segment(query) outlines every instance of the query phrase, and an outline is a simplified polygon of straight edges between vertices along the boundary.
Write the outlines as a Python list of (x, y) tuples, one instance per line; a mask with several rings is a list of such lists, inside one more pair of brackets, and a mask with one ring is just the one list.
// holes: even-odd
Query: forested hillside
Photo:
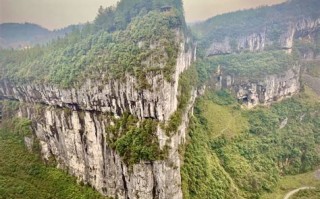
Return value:
[[(0, 49), (0, 150), (5, 152), (0, 154), (0, 178), (0, 197), (77, 198), (100, 198), (92, 190), (84, 186), (74, 186), (74, 179), (51, 167), (56, 165), (76, 177), (78, 181), (91, 186), (105, 196), (122, 199), (234, 199), (283, 198), (286, 193), (304, 186), (313, 188), (297, 193), (294, 198), (314, 197), (319, 195), (320, 185), (319, 177), (320, 153), (320, 35), (320, 2), (316, 0), (291, 0), (279, 5), (267, 6), (220, 15), (187, 28), (181, 0), (120, 0), (115, 7), (100, 7), (94, 22), (75, 29), (65, 37), (24, 50)], [(23, 143), (34, 153), (40, 153), (47, 166), (41, 165), (40, 157), (23, 151)], [(31, 26), (30, 34), (46, 34), (46, 30), (26, 23)], [(4, 36), (20, 37), (9, 31)], [(13, 106), (14, 114), (5, 108)], [(39, 189), (41, 181), (45, 189)]]
[[(99, 13), (94, 23), (85, 25), (81, 30), (76, 29), (65, 38), (59, 39), (46, 46), (38, 46), (27, 51), (0, 50), (0, 55), (1, 73), (0, 78), (8, 78), (13, 81), (23, 83), (29, 82), (46, 83), (52, 83), (64, 87), (75, 85), (82, 81), (87, 77), (100, 78), (104, 79), (111, 78), (116, 79), (122, 77), (127, 73), (141, 78), (141, 87), (146, 86), (143, 77), (148, 73), (163, 73), (169, 82), (173, 71), (177, 56), (177, 50), (179, 41), (176, 41), (174, 29), (177, 31), (185, 24), (181, 2), (172, 0), (164, 1), (146, 1), (138, 0), (136, 1), (121, 1), (116, 7), (100, 8)], [(161, 7), (165, 5), (169, 5), (173, 6), (170, 12), (162, 12)], [(150, 65), (148, 60), (152, 55), (153, 61), (152, 66), (144, 67)]]
[(40, 144), (42, 158), (47, 161), (54, 160), (58, 167), (76, 177), (78, 181), (91, 186), (105, 196), (115, 198), (138, 198), (142, 199), (159, 198), (182, 198), (181, 185), (179, 147), (188, 122), (188, 112), (192, 110), (189, 104), (190, 92), (184, 93), (179, 84), (179, 79), (194, 59), (194, 49), (186, 26), (181, 0), (152, 1), (146, 0), (122, 0), (114, 7), (100, 8), (94, 22), (73, 31), (64, 38), (60, 38), (46, 45), (40, 45), (24, 50), (0, 50), (0, 98), (21, 102), (16, 115), (27, 118), (30, 123), (34, 134), (23, 137)]
[(261, 7), (256, 9), (244, 10), (221, 15), (209, 19), (204, 22), (192, 25), (192, 29), (199, 42), (200, 56), (204, 56), (206, 50), (212, 42), (220, 42), (227, 38), (228, 38), (231, 46), (231, 48), (236, 48), (236, 41), (240, 38), (255, 34), (264, 33), (260, 36), (266, 37), (266, 43), (265, 41), (266, 48), (273, 49), (279, 49), (281, 44), (275, 41), (281, 40), (280, 36), (288, 31), (288, 27), (296, 25), (294, 23), (302, 19), (318, 19), (320, 16), (319, 10), (320, 2), (316, 0), (307, 0), (303, 1), (299, 0), (292, 0), (281, 4), (270, 7), (270, 6)]
[(320, 110), (319, 98), (306, 87), (306, 91), (292, 99), (273, 105), (270, 109), (261, 107), (250, 111), (242, 110), (227, 91), (221, 91), (214, 93), (208, 93), (199, 100), (195, 108), (195, 116), (190, 126), (190, 142), (186, 149), (184, 165), (182, 171), (185, 198), (202, 198), (209, 195), (209, 198), (260, 198), (263, 193), (273, 192), (277, 187), (281, 176), (302, 173), (315, 169), (319, 164), (320, 159), (318, 151), (319, 141), (319, 115), (317, 110)]
[[(319, 189), (319, 183), (313, 171), (317, 170), (320, 163), (319, 149), (320, 115), (320, 100), (315, 83), (319, 68), (318, 55), (320, 47), (318, 40), (319, 30), (319, 1), (309, 0), (305, 1), (294, 0), (275, 6), (239, 11), (217, 16), (192, 26), (198, 46), (198, 59), (194, 64), (196, 69), (197, 83), (198, 87), (206, 86), (205, 92), (197, 99), (189, 129), (189, 138), (185, 147), (184, 158), (184, 164), (182, 168), (182, 185), (185, 199), (214, 198), (283, 198), (286, 193), (293, 189), (305, 186), (315, 186), (317, 190), (309, 190), (297, 194), (294, 198), (307, 198), (317, 194)], [(266, 106), (257, 106), (249, 110), (240, 96), (244, 91), (251, 97), (259, 88), (263, 93), (259, 98), (266, 95), (268, 87), (264, 81), (276, 78), (277, 74), (281, 74), (296, 66), (302, 66), (301, 75), (308, 77), (309, 83), (305, 78), (299, 79), (302, 83), (299, 94), (288, 94), (288, 99), (279, 99), (276, 95), (271, 103)], [(282, 37), (288, 39), (287, 32), (292, 36), (293, 47), (284, 48), (281, 44)], [(312, 21), (313, 26), (303, 25), (308, 21)], [(289, 84), (287, 80), (281, 87), (285, 87)]]

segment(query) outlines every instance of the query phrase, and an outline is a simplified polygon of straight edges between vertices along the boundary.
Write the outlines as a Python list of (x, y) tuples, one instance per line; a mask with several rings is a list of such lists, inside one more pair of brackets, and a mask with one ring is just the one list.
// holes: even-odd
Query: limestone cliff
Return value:
[(295, 39), (299, 39), (305, 37), (313, 37), (315, 32), (319, 31), (320, 25), (320, 18), (315, 19), (308, 17), (296, 21), (288, 22), (281, 27), (282, 31), (278, 38), (274, 39), (273, 32), (269, 26), (266, 26), (259, 31), (250, 33), (250, 34), (242, 36), (240, 35), (234, 38), (226, 37), (221, 41), (213, 41), (210, 46), (206, 51), (206, 55), (209, 56), (217, 55), (234, 53), (244, 51), (248, 51), (252, 52), (263, 51), (272, 48), (277, 48), (287, 50), (289, 53), (293, 47)]
[(246, 107), (251, 108), (260, 104), (267, 105), (271, 103), (293, 95), (300, 91), (300, 83), (301, 69), (300, 65), (296, 65), (298, 66), (293, 66), (289, 69), (278, 74), (268, 75), (264, 77), (259, 78), (249, 77), (242, 77), (231, 75), (221, 73), (217, 78), (216, 88), (221, 89), (227, 89), (232, 90), (235, 94), (239, 102), (245, 105)]
[[(204, 80), (214, 85), (203, 85), (199, 92), (192, 89), (185, 109), (181, 115), (181, 121), (175, 131), (169, 133), (164, 129), (179, 108), (178, 92), (190, 92), (185, 90), (179, 91), (179, 79), (181, 75), (196, 59), (196, 50), (179, 21), (179, 17), (175, 17), (174, 8), (170, 7), (157, 13), (164, 16), (168, 26), (167, 37), (174, 37), (169, 40), (161, 37), (164, 35), (156, 35), (156, 41), (152, 41), (154, 34), (142, 30), (143, 34), (135, 31), (144, 21), (130, 25), (130, 32), (124, 32), (99, 35), (98, 40), (104, 41), (108, 47), (96, 47), (83, 54), (78, 52), (69, 59), (76, 60), (85, 60), (72, 66), (76, 71), (78, 65), (91, 61), (97, 66), (92, 74), (100, 74), (99, 78), (88, 77), (76, 87), (62, 88), (47, 80), (57, 72), (74, 71), (59, 65), (58, 70), (50, 60), (51, 74), (38, 80), (46, 83), (40, 84), (32, 80), (33, 75), (28, 74), (20, 83), (14, 82), (26, 71), (31, 71), (29, 67), (33, 62), (21, 62), (24, 67), (15, 66), (15, 60), (6, 67), (0, 71), (9, 71), (7, 75), (0, 75), (0, 99), (19, 100), (21, 104), (19, 111), (19, 116), (28, 118), (33, 121), (34, 137), (25, 137), (28, 146), (36, 140), (40, 143), (42, 157), (46, 160), (54, 159), (60, 168), (75, 176), (80, 181), (90, 185), (104, 195), (122, 199), (182, 199), (180, 167), (181, 168), (180, 146), (184, 144), (186, 139), (186, 133), (189, 122), (189, 115), (192, 111), (197, 94), (205, 94), (205, 89), (211, 86), (220, 89), (228, 89), (234, 92), (238, 101), (250, 108), (260, 104), (267, 105), (275, 101), (291, 96), (300, 90), (300, 82), (301, 68), (299, 64), (290, 66), (280, 72), (276, 70), (257, 78), (249, 75), (244, 76), (234, 73), (227, 72), (222, 69), (209, 80)], [(221, 38), (205, 41), (210, 44), (199, 52), (205, 52), (204, 60), (213, 55), (262, 51), (275, 47), (287, 50), (291, 49), (297, 39), (311, 36), (320, 29), (320, 19), (303, 18), (299, 21), (286, 23), (285, 30), (274, 39), (268, 26), (264, 26), (248, 34), (236, 34), (235, 38), (227, 35)], [(109, 137), (116, 137), (110, 129), (116, 126), (116, 120), (128, 113), (138, 119), (135, 124), (138, 128), (144, 120), (157, 121), (156, 131), (151, 133), (157, 138), (156, 143), (160, 150), (165, 151), (166, 157), (151, 161), (140, 161), (130, 166), (109, 141)], [(112, 69), (121, 74), (119, 78), (106, 78), (106, 71)], [(61, 53), (62, 61), (68, 58), (69, 48)], [(121, 45), (128, 37), (132, 39), (128, 48)], [(85, 72), (74, 73), (84, 76), (89, 71), (90, 65), (86, 65)], [(173, 72), (171, 71), (172, 57), (176, 58)], [(141, 87), (141, 79), (147, 84), (147, 88)], [(146, 50), (139, 54), (131, 54), (140, 49)], [(105, 67), (104, 63), (113, 64), (113, 67)], [(116, 57), (108, 56), (110, 52), (116, 53)], [(240, 70), (249, 70), (245, 65)], [(166, 76), (170, 71), (170, 82)], [(153, 27), (153, 20), (151, 20), (149, 27)], [(41, 72), (45, 73), (46, 68), (42, 67)], [(151, 41), (143, 41), (147, 36)], [(175, 53), (175, 43), (179, 45)], [(122, 134), (120, 126), (117, 133)], [(254, 68), (259, 69), (254, 61)], [(120, 44), (113, 48), (114, 43)], [(65, 73), (63, 77), (70, 78)], [(264, 67), (268, 70), (273, 67)], [(131, 55), (130, 60), (126, 55)], [(114, 64), (114, 60), (120, 63)], [(240, 68), (229, 68), (236, 70)], [(73, 78), (78, 77), (73, 74)], [(77, 43), (74, 48), (78, 47)]]
[[(320, 16), (317, 8), (320, 6), (319, 1), (313, 0), (291, 0), (278, 5), (261, 7), (254, 9), (239, 11), (216, 16), (205, 21), (191, 26), (198, 37), (199, 54), (204, 61), (203, 64), (212, 69), (207, 71), (213, 79), (217, 78), (218, 83), (214, 83), (218, 89), (228, 89), (234, 91), (237, 98), (249, 107), (255, 106), (259, 104), (267, 104), (292, 95), (300, 90), (300, 75), (303, 71), (304, 64), (297, 60), (317, 60), (320, 56), (319, 52), (320, 40)], [(294, 58), (296, 63), (286, 60), (285, 56), (277, 56), (276, 53), (285, 54)], [(218, 77), (211, 73), (218, 67), (221, 67), (222, 73), (218, 73)], [(212, 85), (212, 80), (207, 82)]]
[(136, 89), (137, 81), (135, 77), (126, 74), (125, 81), (114, 80), (103, 83), (88, 79), (80, 88), (63, 89), (50, 85), (25, 84), (19, 85), (14, 84), (7, 80), (1, 80), (0, 85), (0, 96), (5, 99), (18, 100), (26, 104), (20, 107), (20, 116), (27, 117), (34, 122), (33, 127), (37, 138), (40, 142), (42, 155), (45, 159), (54, 158), (57, 162), (59, 168), (63, 168), (83, 182), (88, 183), (104, 195), (120, 199), (149, 198), (160, 198), (164, 199), (171, 198), (182, 198), (181, 186), (179, 146), (184, 143), (186, 130), (188, 123), (188, 114), (195, 98), (194, 94), (182, 118), (182, 122), (177, 131), (170, 137), (158, 126), (156, 134), (162, 149), (166, 146), (169, 150), (166, 159), (162, 160), (141, 162), (132, 166), (126, 165), (116, 151), (111, 148), (106, 140), (108, 133), (107, 127), (114, 125), (113, 118), (118, 118), (126, 112), (131, 114), (142, 120), (147, 118), (159, 121), (166, 122), (177, 108), (178, 83), (180, 74), (187, 69), (195, 57), (194, 48), (187, 48), (187, 39), (180, 34), (181, 42), (172, 83), (167, 82), (161, 74), (153, 77), (146, 77), (151, 88), (143, 90)]
[(140, 118), (150, 118), (157, 119), (161, 121), (167, 120), (170, 115), (175, 111), (177, 104), (176, 94), (177, 95), (179, 75), (190, 65), (195, 56), (192, 48), (186, 53), (184, 53), (186, 47), (185, 43), (181, 43), (179, 53), (177, 60), (177, 66), (173, 76), (173, 83), (167, 82), (161, 74), (155, 76), (149, 75), (146, 78), (151, 87), (150, 89), (137, 90), (138, 83), (136, 78), (127, 74), (123, 80), (110, 80), (106, 83), (89, 79), (79, 88), (62, 89), (53, 85), (33, 84), (29, 84), (15, 85), (6, 80), (0, 81), (0, 95), (4, 97), (17, 99), (24, 102), (35, 103), (39, 103), (54, 106), (69, 108), (75, 110), (80, 110), (104, 112), (112, 113), (118, 116), (126, 112), (128, 112)]

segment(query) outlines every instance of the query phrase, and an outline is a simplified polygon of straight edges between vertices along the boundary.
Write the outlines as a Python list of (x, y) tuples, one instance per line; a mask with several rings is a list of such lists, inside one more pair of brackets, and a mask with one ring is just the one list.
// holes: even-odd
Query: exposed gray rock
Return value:
[(112, 113), (116, 115), (120, 115), (126, 111), (141, 118), (153, 118), (161, 120), (166, 120), (165, 116), (169, 116), (176, 104), (176, 93), (175, 86), (165, 81), (160, 75), (150, 79), (152, 87), (152, 90), (156, 90), (159, 92), (153, 92), (149, 90), (136, 91), (136, 87), (137, 83), (134, 77), (127, 75), (126, 81), (120, 81), (116, 80), (103, 84), (88, 79), (79, 89), (74, 88), (70, 89), (60, 89), (56, 87), (48, 85), (26, 85), (16, 86), (7, 81), (0, 82), (0, 95), (6, 96), (8, 98), (14, 98), (24, 102), (41, 103), (53, 106), (66, 107), (75, 110), (81, 110), (105, 112)]
[(259, 33), (254, 33), (246, 37), (242, 38), (239, 39), (239, 44), (238, 42), (237, 50), (240, 51), (246, 49), (247, 49), (251, 52), (259, 51), (263, 50), (265, 46), (266, 34), (265, 32), (261, 32)]
[(293, 66), (292, 68), (279, 74), (268, 75), (257, 80), (249, 77), (245, 78), (240, 78), (235, 76), (227, 75), (223, 75), (218, 76), (218, 80), (216, 84), (216, 88), (221, 89), (227, 89), (231, 90), (236, 93), (237, 99), (249, 108), (251, 108), (260, 104), (267, 105), (271, 103), (293, 95), (294, 94), (300, 92), (300, 66)]
[(31, 152), (32, 152), (34, 141), (34, 137), (33, 136), (29, 137), (25, 136), (24, 139), (24, 143), (27, 149)]
[(253, 33), (253, 34), (235, 39), (231, 39), (227, 37), (221, 42), (213, 42), (210, 47), (207, 51), (207, 56), (217, 55), (230, 54), (234, 52), (238, 52), (244, 50), (248, 50), (251, 52), (260, 51), (264, 49), (265, 45), (265, 32), (260, 32), (262, 33)]
[(180, 52), (177, 61), (176, 71), (173, 76), (174, 83), (170, 83), (165, 80), (162, 74), (154, 76), (150, 76), (146, 77), (148, 82), (151, 86), (151, 89), (137, 90), (138, 83), (135, 77), (126, 74), (125, 80), (111, 80), (105, 83), (95, 81), (89, 79), (79, 88), (62, 89), (51, 85), (34, 84), (22, 85), (15, 85), (7, 81), (0, 81), (0, 96), (11, 99), (16, 99), (23, 102), (47, 104), (53, 106), (64, 107), (76, 110), (98, 111), (99, 112), (112, 113), (116, 115), (120, 115), (126, 111), (140, 118), (153, 118), (162, 121), (167, 120), (172, 113), (176, 110), (177, 104), (177, 95), (179, 76), (191, 63), (195, 56), (192, 49), (185, 53), (185, 44), (183, 41), (180, 46)]
[(303, 114), (299, 117), (299, 121), (302, 122), (306, 115), (307, 114)]
[(206, 55), (209, 56), (217, 55), (228, 54), (244, 51), (256, 52), (265, 50), (267, 46), (278, 45), (280, 49), (283, 49), (290, 53), (294, 43), (294, 39), (308, 35), (310, 35), (314, 32), (319, 30), (320, 26), (320, 19), (303, 18), (303, 19), (293, 22), (288, 22), (286, 27), (284, 27), (284, 31), (276, 41), (270, 38), (270, 33), (267, 26), (262, 30), (255, 32), (245, 36), (240, 36), (236, 38), (230, 38), (226, 37), (221, 41), (214, 41), (206, 51)]
[(222, 42), (213, 42), (207, 51), (207, 56), (215, 55), (219, 55), (228, 54), (232, 53), (232, 51), (229, 38), (225, 38)]
[[(129, 112), (140, 119), (151, 118), (160, 121), (167, 121), (170, 116), (177, 108), (178, 82), (180, 74), (189, 66), (195, 57), (195, 51), (190, 48), (186, 53), (185, 40), (183, 37), (181, 44), (177, 61), (176, 71), (173, 75), (174, 83), (167, 83), (161, 74), (154, 77), (146, 77), (152, 88), (148, 90), (136, 90), (137, 82), (134, 77), (126, 75), (125, 81), (114, 80), (104, 83), (88, 80), (80, 88), (62, 89), (49, 85), (15, 85), (7, 81), (0, 81), (0, 96), (9, 99), (16, 99), (25, 103), (20, 108), (19, 115), (31, 119), (34, 125), (35, 134), (40, 144), (43, 158), (47, 159), (54, 157), (58, 163), (58, 167), (66, 170), (71, 174), (77, 177), (79, 181), (89, 184), (105, 195), (121, 199), (149, 199), (153, 198), (164, 199), (182, 199), (180, 168), (181, 164), (178, 150), (180, 145), (184, 143), (186, 138), (186, 131), (189, 120), (188, 115), (192, 110), (196, 95), (196, 91), (192, 93), (192, 98), (188, 107), (182, 118), (182, 122), (175, 134), (169, 137), (159, 126), (157, 131), (160, 147), (169, 146), (168, 159), (151, 162), (144, 162), (128, 167), (117, 153), (106, 143), (107, 127), (114, 124), (108, 115), (119, 116), (125, 112)], [(39, 109), (33, 104), (43, 104), (43, 108)]]
[(279, 40), (280, 46), (281, 48), (287, 50), (290, 54), (291, 52), (291, 50), (293, 46), (293, 42), (295, 34), (296, 29), (295, 29), (293, 24), (289, 24), (288, 27), (287, 31), (284, 32), (280, 37), (280, 42)]
[[(164, 141), (170, 148), (167, 159), (153, 162), (143, 162), (133, 165), (132, 169), (124, 164), (120, 156), (107, 145), (106, 138), (108, 131), (105, 129), (112, 124), (109, 117), (100, 113), (86, 111), (82, 112), (65, 110), (52, 107), (45, 107), (40, 111), (33, 104), (20, 106), (20, 116), (27, 117), (35, 122), (35, 133), (40, 142), (42, 156), (46, 159), (54, 157), (58, 164), (58, 168), (65, 169), (71, 174), (77, 177), (79, 181), (89, 184), (103, 194), (117, 198), (129, 199), (141, 198), (146, 199), (157, 198), (168, 199), (166, 198), (182, 199), (180, 169), (181, 163), (178, 149), (181, 144), (185, 143), (187, 126), (189, 121), (188, 113), (192, 110), (196, 95), (194, 91), (186, 112), (183, 116), (183, 121), (176, 134), (171, 137), (167, 137), (163, 131), (159, 128), (157, 134), (164, 137)], [(44, 119), (39, 120), (39, 117)]]
[(304, 18), (300, 20), (295, 24), (295, 31), (298, 32), (299, 35), (298, 36), (309, 34), (319, 29), (320, 25), (320, 18), (316, 19), (306, 18)]
[(288, 118), (286, 118), (283, 120), (282, 121), (280, 124), (279, 129), (282, 129), (287, 126), (288, 122)]

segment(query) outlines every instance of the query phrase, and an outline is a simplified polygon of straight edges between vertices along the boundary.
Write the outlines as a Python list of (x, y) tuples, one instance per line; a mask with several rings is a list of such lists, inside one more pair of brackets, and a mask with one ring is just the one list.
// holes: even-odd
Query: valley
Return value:
[(0, 49), (0, 104), (2, 116), (0, 126), (0, 160), (0, 198), (95, 198), (142, 199), (248, 199), (284, 198), (287, 193), (290, 198), (315, 198), (319, 197), (320, 182), (318, 178), (320, 161), (320, 20), (320, 2), (316, 0), (291, 0), (278, 5), (266, 6), (219, 15), (189, 26), (185, 20), (182, 0), (121, 0), (115, 7), (100, 8), (94, 21), (75, 29), (62, 38), (24, 50)]

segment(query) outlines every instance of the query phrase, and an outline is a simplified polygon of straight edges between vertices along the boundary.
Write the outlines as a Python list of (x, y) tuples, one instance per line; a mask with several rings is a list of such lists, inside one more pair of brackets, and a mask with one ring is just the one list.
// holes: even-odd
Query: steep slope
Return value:
[(190, 199), (211, 198), (259, 198), (278, 189), (280, 179), (284, 176), (302, 173), (316, 169), (320, 162), (318, 137), (320, 131), (319, 120), (320, 105), (319, 97), (308, 85), (316, 87), (313, 78), (317, 79), (320, 66), (317, 59), (320, 46), (316, 43), (319, 30), (318, 20), (319, 14), (319, 1), (297, 1), (293, 0), (280, 5), (236, 12), (215, 17), (192, 27), (196, 35), (199, 56), (195, 64), (197, 69), (198, 85), (202, 87), (201, 94), (196, 101), (193, 115), (189, 127), (189, 135), (185, 147), (183, 165), (181, 171), (183, 192), (184, 198)]
[(293, 0), (282, 4), (274, 6), (235, 12), (214, 17), (192, 27), (194, 31), (201, 39), (200, 43), (202, 56), (212, 56), (221, 54), (240, 53), (238, 52), (248, 51), (253, 52), (267, 50), (280, 49), (291, 50), (294, 44), (294, 40), (308, 37), (315, 38), (320, 26), (320, 16), (318, 9), (320, 6), (319, 1), (315, 0), (308, 0), (304, 1), (298, 0)]
[(320, 47), (318, 36), (320, 27), (319, 20), (320, 16), (318, 10), (320, 6), (318, 1), (310, 0), (304, 1), (294, 0), (278, 5), (236, 12), (214, 17), (202, 23), (191, 26), (198, 38), (198, 52), (203, 62), (207, 65), (206, 69), (202, 72), (206, 78), (210, 77), (217, 82), (211, 81), (211, 85), (220, 88), (232, 90), (240, 101), (249, 108), (262, 104), (266, 105), (285, 98), (299, 92), (300, 88), (301, 73), (306, 66), (308, 61), (315, 61), (319, 58), (318, 51)]
[[(32, 133), (29, 127), (30, 121), (25, 119), (17, 118), (11, 118), (10, 121), (0, 121), (0, 147), (1, 151), (0, 178), (0, 199), (15, 198), (35, 198), (39, 199), (58, 198), (64, 198), (103, 199), (107, 199), (89, 187), (77, 184), (76, 179), (65, 172), (54, 167), (54, 165), (49, 162), (44, 163), (38, 151), (38, 145), (36, 144), (28, 150), (25, 146), (23, 141), (25, 135), (31, 135)], [(11, 108), (16, 106), (13, 105), (17, 103), (10, 102)]]
[[(65, 38), (57, 41), (47, 47), (39, 47), (24, 51), (1, 51), (1, 73), (0, 94), (1, 98), (24, 102), (20, 109), (20, 115), (32, 120), (36, 137), (40, 142), (42, 155), (45, 159), (54, 158), (57, 162), (59, 168), (63, 168), (83, 182), (89, 184), (105, 195), (117, 198), (182, 198), (181, 188), (179, 147), (184, 141), (190, 105), (181, 105), (181, 89), (179, 79), (194, 59), (194, 49), (186, 32), (181, 1), (171, 0), (164, 1), (122, 0), (116, 8), (102, 9), (94, 24), (87, 25), (80, 31), (75, 31)], [(191, 90), (185, 91), (188, 97), (187, 101), (192, 103)]]
[(283, 101), (267, 108), (261, 107), (250, 110), (241, 109), (231, 94), (225, 91), (213, 92), (209, 91), (197, 101), (195, 108), (195, 114), (190, 125), (189, 140), (184, 157), (184, 163), (182, 169), (182, 176), (184, 198), (196, 199), (203, 198), (260, 198), (263, 194), (272, 192), (282, 187), (277, 187), (282, 176), (302, 173), (316, 169), (320, 161), (319, 150), (319, 112), (320, 108), (319, 99), (307, 90), (298, 96)]
[[(18, 116), (31, 119), (34, 136), (25, 136), (26, 146), (30, 145), (30, 140), (39, 141), (42, 155), (46, 161), (54, 159), (59, 167), (76, 176), (78, 180), (90, 185), (104, 195), (122, 199), (148, 198), (174, 199), (187, 198), (259, 198), (264, 192), (272, 192), (278, 184), (281, 175), (294, 174), (311, 170), (319, 163), (319, 100), (309, 88), (301, 85), (302, 59), (308, 62), (309, 51), (316, 52), (319, 46), (309, 46), (315, 38), (319, 26), (301, 26), (301, 36), (292, 37), (303, 42), (295, 42), (291, 53), (281, 47), (280, 37), (268, 37), (273, 44), (267, 48), (253, 49), (246, 47), (248, 51), (242, 49), (214, 54), (210, 53), (210, 45), (221, 41), (231, 33), (237, 40), (251, 31), (247, 24), (255, 31), (266, 26), (239, 18), (241, 29), (234, 28), (234, 23), (225, 23), (208, 31), (199, 29), (198, 47), (199, 59), (195, 62), (195, 47), (186, 29), (181, 0), (121, 0), (117, 7), (101, 8), (95, 22), (73, 32), (65, 38), (56, 41), (45, 47), (37, 47), (22, 51), (4, 50), (0, 52), (0, 100), (20, 101)], [(302, 10), (306, 20), (318, 14), (314, 9), (318, 2), (309, 1), (291, 1), (280, 6), (261, 8), (266, 10), (260, 19), (274, 14), (272, 10), (283, 9), (282, 20), (276, 21), (275, 25), (286, 24), (297, 10)], [(310, 66), (306, 70), (315, 77), (319, 68)], [(221, 39), (214, 31), (227, 29)], [(230, 22), (233, 14), (218, 16)], [(255, 10), (238, 12), (251, 17)], [(276, 104), (272, 102), (292, 97)], [(260, 104), (270, 106), (254, 108)], [(243, 105), (252, 110), (242, 109)], [(224, 49), (228, 44), (220, 44)]]

